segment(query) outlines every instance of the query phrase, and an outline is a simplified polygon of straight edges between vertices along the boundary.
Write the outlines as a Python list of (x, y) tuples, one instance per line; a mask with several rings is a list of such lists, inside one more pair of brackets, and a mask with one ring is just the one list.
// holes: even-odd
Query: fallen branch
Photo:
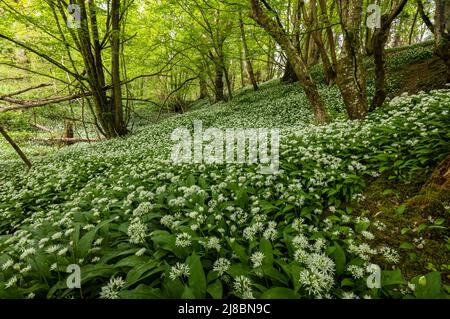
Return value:
[(35, 128), (49, 133), (53, 133), (54, 132), (50, 129), (44, 126), (38, 124), (34, 124), (30, 123), (30, 127), (31, 126)]
[(86, 143), (97, 142), (103, 141), (105, 139), (98, 139), (78, 138), (34, 138), (31, 140), (38, 142), (42, 142), (51, 144), (64, 143), (70, 144), (86, 142)]
[(48, 83), (45, 83), (24, 89), (11, 93), (3, 95), (0, 95), (0, 100), (4, 100), (4, 98), (8, 98), (14, 96), (22, 94), (29, 91), (45, 87), (47, 87), (53, 85)]
[(0, 113), (17, 110), (34, 108), (62, 102), (74, 100), (84, 97), (92, 95), (92, 93), (79, 93), (67, 96), (63, 96), (51, 98), (32, 100), (21, 100), (9, 97), (0, 97), (0, 100), (2, 100), (12, 104), (18, 104), (17, 106), (13, 106), (4, 108), (0, 108)]
[(20, 80), (24, 80), (24, 77), (15, 77), (11, 78), (6, 78), (0, 79), (0, 82), (5, 81)]
[(4, 128), (0, 124), (0, 133), (14, 149), (18, 154), (24, 162), (28, 167), (29, 168), (33, 167), (32, 166), (31, 162), (29, 160), (20, 148), (8, 134)]

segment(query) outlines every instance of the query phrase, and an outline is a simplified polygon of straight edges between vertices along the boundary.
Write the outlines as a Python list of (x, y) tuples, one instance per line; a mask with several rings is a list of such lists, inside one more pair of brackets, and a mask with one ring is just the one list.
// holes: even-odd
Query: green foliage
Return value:
[[(375, 220), (355, 216), (343, 206), (348, 201), (360, 200), (368, 178), (380, 174), (407, 181), (433, 165), (447, 154), (450, 142), (448, 109), (450, 91), (444, 90), (395, 99), (363, 121), (338, 120), (325, 126), (315, 126), (308, 123), (312, 119), (304, 95), (294, 86), (282, 86), (274, 82), (261, 87), (257, 95), (245, 90), (231, 103), (212, 106), (204, 105), (184, 115), (172, 117), (159, 124), (146, 127), (134, 136), (89, 146), (67, 148), (39, 163), (28, 174), (17, 164), (2, 164), (0, 171), (0, 214), (1, 218), (0, 257), (0, 296), (7, 298), (20, 297), (57, 298), (68, 297), (99, 298), (229, 298), (235, 296), (242, 298), (363, 298), (442, 297), (443, 286), (436, 275), (426, 275), (424, 280), (408, 282), (397, 269), (382, 271), (382, 289), (369, 289), (366, 284), (368, 264), (380, 258), (391, 267), (399, 263), (398, 254), (394, 249), (376, 243), (371, 232)], [(168, 159), (171, 149), (170, 133), (177, 127), (191, 127), (194, 119), (203, 121), (204, 127), (282, 127), (280, 158), (282, 171), (274, 175), (259, 175), (257, 165), (175, 165)], [(69, 290), (66, 286), (66, 267), (70, 264), (81, 265), (82, 289)]]

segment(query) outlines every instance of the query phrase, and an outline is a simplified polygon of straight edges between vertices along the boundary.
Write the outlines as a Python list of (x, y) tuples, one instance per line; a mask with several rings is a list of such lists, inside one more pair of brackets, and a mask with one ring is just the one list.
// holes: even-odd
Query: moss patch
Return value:
[[(437, 187), (433, 181), (435, 174), (431, 179), (426, 176), (417, 176), (413, 183), (408, 183), (389, 180), (384, 176), (370, 182), (365, 194), (365, 200), (352, 206), (355, 214), (368, 217), (381, 222), (387, 226), (382, 229), (371, 227), (370, 231), (375, 235), (374, 246), (386, 245), (397, 249), (400, 255), (400, 261), (398, 265), (405, 277), (409, 280), (418, 275), (422, 275), (431, 271), (441, 271), (444, 284), (450, 284), (450, 222), (450, 191), (441, 187)], [(387, 267), (385, 262), (380, 258), (374, 260), (382, 267)]]

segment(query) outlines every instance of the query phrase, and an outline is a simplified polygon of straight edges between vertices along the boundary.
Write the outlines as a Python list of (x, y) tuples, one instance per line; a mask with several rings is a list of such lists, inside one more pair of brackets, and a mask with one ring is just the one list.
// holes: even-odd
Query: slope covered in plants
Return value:
[[(384, 178), (407, 183), (424, 174), (447, 156), (450, 144), (448, 106), (450, 102), (450, 90), (442, 90), (410, 96), (397, 97), (362, 121), (338, 119), (327, 125), (314, 126), (305, 97), (295, 84), (286, 87), (272, 81), (256, 93), (244, 90), (231, 103), (197, 106), (194, 111), (167, 119), (159, 124), (147, 126), (134, 136), (85, 146), (66, 148), (38, 163), (27, 173), (18, 162), (3, 163), (0, 169), (0, 256), (0, 297), (167, 298), (226, 298), (235, 296), (241, 298), (378, 298), (445, 297), (449, 290), (444, 275), (437, 272), (406, 278), (401, 274), (399, 247), (391, 247), (374, 237), (390, 231), (376, 216), (369, 218), (352, 214), (349, 204), (363, 201), (368, 182), (376, 178)], [(280, 172), (273, 175), (260, 175), (257, 165), (173, 164), (170, 154), (173, 143), (170, 138), (174, 129), (181, 127), (192, 129), (194, 120), (201, 120), (204, 128), (263, 127), (281, 129)], [(66, 287), (67, 266), (71, 264), (81, 265), (82, 289), (71, 290)], [(324, 88), (322, 93), (330, 110), (342, 111), (342, 103), (336, 90)], [(368, 287), (367, 282), (370, 264), (377, 264), (382, 270), (381, 289)], [(441, 226), (448, 228), (448, 217)]]

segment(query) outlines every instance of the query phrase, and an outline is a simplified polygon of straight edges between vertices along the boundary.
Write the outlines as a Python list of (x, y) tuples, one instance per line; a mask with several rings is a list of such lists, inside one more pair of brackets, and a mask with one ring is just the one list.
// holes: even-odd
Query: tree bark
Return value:
[(260, 4), (260, 0), (249, 0), (251, 8), (250, 16), (274, 38), (285, 52), (287, 57), (300, 81), (300, 84), (304, 90), (307, 98), (309, 101), (317, 122), (322, 123), (329, 121), (329, 117), (324, 104), (318, 92), (317, 87), (310, 75), (304, 62), (301, 57), (301, 56), (284, 30), (277, 14), (270, 9), (275, 16), (277, 21), (272, 20), (264, 11)]
[(111, 19), (112, 23), (111, 46), (112, 62), (111, 66), (112, 82), (111, 110), (112, 116), (112, 120), (114, 124), (114, 131), (117, 136), (123, 136), (128, 132), (123, 117), (122, 98), (120, 74), (120, 0), (112, 0), (112, 4), (111, 11), (112, 17)]
[(223, 79), (224, 75), (223, 71), (224, 69), (221, 62), (221, 58), (219, 57), (212, 57), (213, 61), (214, 61), (215, 73), (215, 80), (214, 84), (215, 92), (215, 101), (218, 102), (223, 101), (225, 100), (224, 89), (224, 84)]
[(252, 63), (249, 57), (249, 52), (246, 38), (244, 26), (242, 18), (240, 12), (239, 23), (241, 33), (241, 37), (243, 48), (244, 59), (246, 68), (245, 68), (248, 75), (251, 81), (254, 90), (257, 91), (259, 88), (255, 77)]
[(415, 28), (417, 21), (418, 16), (421, 10), (417, 9), (413, 19), (413, 23), (412, 23), (408, 39), (408, 45), (410, 45), (412, 44), (412, 40), (414, 33)]
[(199, 79), (200, 90), (200, 94), (199, 99), (203, 99), (207, 97), (208, 97), (208, 89), (206, 80), (201, 75)]
[(435, 14), (435, 23), (434, 27), (435, 35), (435, 51), (437, 56), (444, 62), (447, 67), (447, 82), (450, 82), (450, 0), (435, 0), (436, 7)]
[(293, 83), (298, 81), (298, 78), (292, 66), (288, 60), (286, 63), (286, 65), (284, 71), (284, 73), (281, 79), (282, 82), (287, 83)]
[(435, 32), (433, 23), (431, 21), (425, 12), (422, 0), (417, 0), (418, 8), (418, 10), (423, 21), (431, 32), (433, 33)]
[[(336, 76), (336, 72), (334, 67), (328, 56), (323, 40), (321, 31), (318, 31), (319, 27), (319, 23), (317, 13), (317, 5), (316, 0), (310, 0), (310, 13), (308, 14), (305, 9), (303, 1), (301, 1), (302, 5), (303, 15), (312, 35), (313, 40), (322, 60), (325, 78), (325, 82), (329, 85), (335, 84)], [(328, 38), (333, 44), (331, 51), (332, 60), (336, 58), (336, 55), (334, 45), (334, 40), (332, 34), (330, 40), (330, 33), (327, 31)], [(326, 4), (321, 4), (325, 9), (325, 11), (322, 7), (322, 16), (326, 24), (330, 25), (329, 24), (326, 12)]]
[(408, 0), (401, 0), (396, 3), (391, 12), (381, 15), (381, 28), (376, 29), (372, 37), (372, 46), (375, 64), (375, 94), (370, 107), (370, 112), (382, 106), (387, 96), (385, 85), (386, 80), (385, 79), (386, 75), (385, 68), (385, 46), (388, 39), (392, 23), (402, 11)]
[(360, 119), (365, 117), (368, 112), (368, 108), (366, 87), (365, 72), (363, 65), (363, 59), (361, 51), (360, 36), (360, 31), (362, 19), (362, 0), (338, 0), (339, 12), (344, 37), (343, 56), (337, 66), (338, 75), (337, 82), (344, 100), (348, 114), (351, 119)]

